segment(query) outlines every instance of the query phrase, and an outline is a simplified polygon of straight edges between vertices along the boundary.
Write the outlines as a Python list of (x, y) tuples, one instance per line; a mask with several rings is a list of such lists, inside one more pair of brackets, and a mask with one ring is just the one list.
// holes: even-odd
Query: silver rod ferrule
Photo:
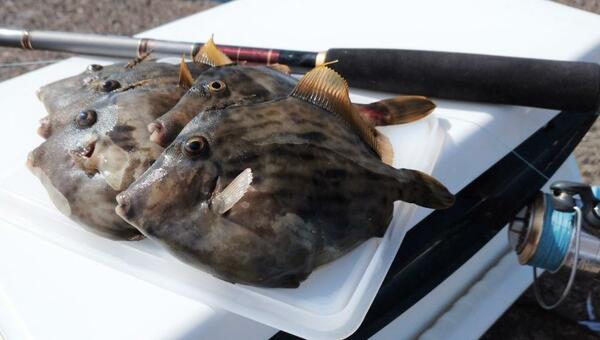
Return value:
[(17, 47), (24, 48), (21, 42), (24, 35), (27, 31), (15, 29), (4, 29), (0, 28), (0, 46), (13, 47)]
[(28, 31), (16, 29), (0, 29), (0, 46), (15, 47), (26, 49), (59, 51), (80, 54), (130, 58), (138, 57), (151, 50), (154, 57), (179, 56), (183, 54), (189, 56), (203, 44), (188, 42), (180, 42), (118, 36), (52, 31)]

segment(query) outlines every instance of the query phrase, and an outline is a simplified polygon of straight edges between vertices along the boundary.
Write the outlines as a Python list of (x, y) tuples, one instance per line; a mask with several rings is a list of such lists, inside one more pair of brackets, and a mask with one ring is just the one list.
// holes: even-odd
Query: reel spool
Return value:
[[(600, 195), (600, 187), (593, 187), (583, 184), (565, 181), (555, 182), (551, 187), (553, 194), (539, 193), (531, 204), (523, 208), (509, 225), (509, 242), (518, 255), (519, 264), (533, 266), (534, 291), (539, 304), (546, 309), (552, 309), (559, 305), (568, 295), (573, 284), (577, 270), (582, 270), (594, 273), (600, 273)], [(571, 271), (568, 282), (558, 300), (551, 304), (545, 302), (538, 286), (537, 267), (554, 273), (564, 266), (570, 267)]]

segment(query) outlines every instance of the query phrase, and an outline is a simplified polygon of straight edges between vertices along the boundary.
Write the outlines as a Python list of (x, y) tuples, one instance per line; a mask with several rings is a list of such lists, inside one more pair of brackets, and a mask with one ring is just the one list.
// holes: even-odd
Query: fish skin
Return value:
[[(49, 85), (39, 96), (47, 103), (54, 103), (48, 119), (52, 119), (52, 132), (44, 142), (28, 156), (28, 167), (42, 182), (59, 210), (87, 228), (102, 236), (114, 239), (136, 240), (143, 236), (114, 213), (115, 196), (124, 189), (147, 168), (162, 151), (161, 147), (149, 141), (146, 125), (173, 107), (187, 89), (178, 87), (178, 65), (146, 61), (127, 70), (122, 64), (107, 66), (100, 79), (116, 75), (122, 76), (118, 81), (123, 81), (121, 90), (98, 94), (96, 88), (81, 83), (87, 72)], [(96, 111), (97, 120), (92, 126), (81, 128), (76, 122), (77, 115), (84, 110)], [(60, 99), (62, 91), (73, 90), (73, 98)], [(110, 186), (106, 174), (116, 170), (116, 175), (110, 175), (113, 179)], [(139, 86), (133, 86), (138, 80), (145, 82)], [(194, 67), (196, 74), (201, 71), (201, 67)], [(135, 73), (147, 70), (147, 74), (142, 75)]]
[[(41, 180), (55, 205), (61, 212), (88, 230), (104, 237), (117, 240), (136, 240), (143, 236), (114, 213), (114, 198), (118, 193), (109, 186), (101, 175), (97, 174), (89, 175), (80, 169), (61, 144), (61, 138), (50, 138), (30, 153), (28, 158), (27, 167)], [(51, 193), (55, 190), (59, 192), (61, 197), (57, 198)], [(42, 177), (46, 178), (50, 183), (45, 183)]]
[[(174, 79), (178, 77), (178, 65), (147, 60), (128, 68), (126, 63), (117, 63), (103, 66), (96, 64), (89, 65), (85, 71), (77, 75), (59, 80), (41, 87), (37, 93), (40, 100), (44, 105), (49, 115), (42, 119), (39, 133), (43, 138), (48, 138), (53, 130), (59, 130), (72, 120), (73, 114), (82, 108), (87, 107), (110, 96), (114, 91), (105, 91), (101, 90), (102, 83), (109, 80), (117, 81), (120, 85), (118, 91), (128, 88), (136, 84), (140, 86), (156, 86), (160, 83), (167, 84), (172, 84)], [(194, 63), (187, 63), (193, 74), (197, 75), (208, 68), (208, 66)]]
[[(452, 204), (454, 198), (440, 183), (417, 171), (393, 168), (381, 162), (378, 156), (338, 114), (329, 112), (300, 99), (288, 97), (273, 101), (204, 112), (194, 118), (151, 167), (126, 190), (117, 197), (117, 213), (147, 236), (160, 242), (177, 257), (226, 281), (265, 287), (296, 287), (319, 265), (340, 257), (368, 238), (382, 236), (392, 218), (393, 202), (400, 198), (415, 196), (418, 203), (444, 208)], [(210, 207), (215, 190), (226, 186), (243, 171), (250, 168), (254, 179), (250, 188), (240, 201), (223, 215), (216, 214)], [(184, 142), (195, 135), (207, 138), (211, 151), (199, 159), (188, 158), (182, 150)]]
[[(151, 139), (158, 144), (165, 147), (174, 139), (187, 123), (191, 121), (199, 112), (216, 109), (221, 109), (231, 106), (260, 102), (287, 96), (296, 85), (297, 79), (268, 66), (250, 66), (234, 64), (213, 67), (200, 74), (186, 94), (171, 110), (151, 124), (148, 128), (152, 134)], [(217, 92), (209, 90), (212, 81), (221, 81), (225, 88)]]
[[(196, 79), (194, 84), (182, 99), (168, 112), (149, 125), (148, 129), (151, 134), (151, 140), (164, 147), (168, 146), (188, 123), (199, 113), (204, 111), (268, 101), (287, 97), (298, 83), (297, 79), (279, 70), (274, 66), (253, 66), (233, 64), (211, 68), (201, 73)], [(361, 117), (372, 126), (380, 126), (407, 123), (422, 118), (434, 110), (435, 104), (425, 97), (413, 96), (400, 96), (367, 104), (355, 104)], [(217, 93), (213, 93), (208, 89), (209, 83), (217, 80), (221, 81), (226, 85), (226, 89)]]

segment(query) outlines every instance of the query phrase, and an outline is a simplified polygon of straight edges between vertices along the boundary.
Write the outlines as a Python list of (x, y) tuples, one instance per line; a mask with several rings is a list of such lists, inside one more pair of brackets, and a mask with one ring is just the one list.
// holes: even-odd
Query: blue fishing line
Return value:
[(542, 230), (542, 234), (537, 249), (528, 264), (532, 266), (545, 269), (551, 271), (555, 271), (559, 269), (569, 250), (573, 234), (575, 230), (574, 226), (576, 215), (575, 213), (557, 211), (553, 209), (552, 199), (546, 199), (547, 205), (544, 217), (544, 224)]
[(600, 199), (600, 186), (592, 186), (592, 191), (594, 195), (597, 199)]

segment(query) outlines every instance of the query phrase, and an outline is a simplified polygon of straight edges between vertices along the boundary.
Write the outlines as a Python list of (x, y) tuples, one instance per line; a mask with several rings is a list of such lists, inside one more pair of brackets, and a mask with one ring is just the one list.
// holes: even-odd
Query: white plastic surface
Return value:
[[(446, 313), (429, 329), (419, 337), (420, 340), (453, 339), (459, 340), (474, 339), (479, 338), (472, 333), (481, 333), (485, 331), (489, 325), (495, 321), (496, 317), (495, 313), (489, 313), (485, 309), (493, 298), (501, 298), (505, 297), (507, 291), (511, 291), (516, 285), (525, 290), (530, 283), (526, 281), (526, 285), (522, 285), (524, 275), (531, 276), (531, 272), (530, 268), (516, 265), (518, 260), (516, 255), (508, 249), (505, 250), (507, 251), (497, 264), (489, 271), (485, 275), (482, 279), (473, 285), (465, 295), (452, 306), (451, 310)], [(472, 322), (470, 324), (479, 326), (470, 330), (473, 332), (464, 333), (465, 328), (459, 327), (459, 323), (463, 322), (468, 317), (476, 317), (478, 322)], [(498, 234), (502, 236), (506, 236), (506, 227)], [(471, 313), (474, 308), (479, 313)]]
[(273, 329), (237, 315), (199, 303), (136, 278), (69, 251), (58, 245), (45, 241), (21, 227), (3, 222), (0, 225), (0, 249), (11, 256), (0, 256), (0, 328), (8, 340), (51, 339), (84, 339), (88, 340), (127, 339), (241, 339), (254, 340), (264, 339), (275, 333)]
[[(38, 140), (33, 129), (28, 131), (21, 131), (13, 137), (21, 142), (15, 147), (20, 149), (21, 157), (0, 180), (0, 219), (28, 230), (34, 234), (90, 258), (188, 297), (227, 309), (265, 324), (308, 337), (317, 337), (324, 333), (341, 337), (349, 335), (359, 324), (367, 310), (400, 244), (406, 230), (406, 225), (414, 213), (414, 205), (396, 202), (394, 218), (384, 237), (370, 239), (350, 253), (331, 263), (318, 268), (296, 289), (264, 289), (227, 283), (182, 263), (149, 240), (138, 242), (116, 242), (102, 239), (83, 230), (58, 212), (52, 204), (39, 180), (24, 167), (27, 152)], [(395, 150), (394, 166), (431, 172), (444, 141), (444, 132), (439, 127), (437, 117), (433, 114), (420, 121), (409, 124), (385, 127), (380, 129), (390, 140)], [(40, 110), (21, 114), (13, 112), (26, 120), (25, 126), (35, 125), (36, 118), (46, 114)], [(87, 65), (98, 61), (87, 59), (75, 59), (69, 61), (74, 69), (83, 70)], [(373, 99), (363, 96), (352, 96), (355, 101), (369, 102)], [(32, 95), (23, 99), (32, 103), (36, 100)]]

